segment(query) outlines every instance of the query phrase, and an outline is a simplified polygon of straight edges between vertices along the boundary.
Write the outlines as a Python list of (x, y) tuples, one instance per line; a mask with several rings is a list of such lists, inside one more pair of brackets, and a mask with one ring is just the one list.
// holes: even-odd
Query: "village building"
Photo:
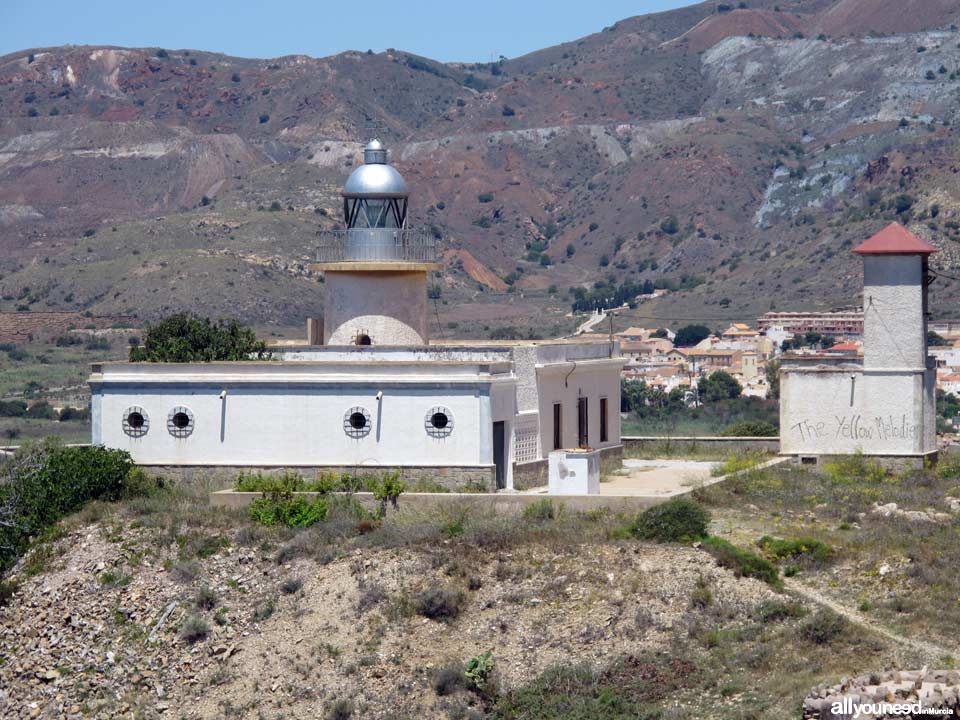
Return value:
[(861, 309), (850, 311), (813, 312), (769, 312), (757, 319), (757, 326), (759, 330), (768, 334), (770, 330), (774, 330), (775, 334), (784, 333), (796, 334), (815, 333), (837, 337), (858, 337), (863, 335), (864, 327), (864, 315)]
[(780, 373), (780, 397), (781, 452), (815, 462), (821, 455), (861, 453), (915, 462), (936, 457), (935, 388), (935, 366), (927, 351), (927, 314), (928, 257), (938, 250), (895, 222), (853, 250), (863, 258), (864, 275), (863, 356), (844, 351), (803, 355), (785, 354)]
[(620, 458), (620, 373), (623, 363), (616, 339), (506, 343), (430, 343), (426, 298), (428, 273), (440, 271), (438, 245), (429, 233), (407, 227), (409, 190), (401, 174), (387, 162), (387, 150), (375, 139), (364, 149), (364, 162), (351, 173), (343, 189), (345, 229), (322, 237), (317, 268), (326, 275), (324, 316), (308, 324), (308, 341), (300, 346), (275, 348), (274, 360), (202, 363), (98, 363), (90, 376), (93, 442), (129, 451), (136, 463), (181, 476), (198, 473), (230, 475), (243, 468), (293, 468), (299, 471), (397, 469), (407, 480), (425, 480), (456, 489), (512, 490), (546, 483), (547, 455), (554, 449), (594, 447), (610, 463)]

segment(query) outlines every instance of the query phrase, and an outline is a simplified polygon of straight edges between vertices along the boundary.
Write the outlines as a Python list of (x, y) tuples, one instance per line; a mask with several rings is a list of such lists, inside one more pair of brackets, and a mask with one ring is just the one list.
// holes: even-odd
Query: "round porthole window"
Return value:
[(167, 422), (167, 427), (168, 431), (173, 437), (180, 438), (185, 438), (191, 435), (194, 429), (194, 415), (187, 407), (179, 406), (172, 409), (168, 415)]
[(130, 437), (139, 438), (147, 434), (149, 427), (149, 418), (145, 410), (141, 407), (136, 406), (125, 409), (122, 420), (122, 425), (124, 433)]
[(452, 433), (454, 425), (452, 412), (447, 408), (439, 406), (430, 409), (426, 414), (424, 423), (427, 434), (432, 437), (439, 438), (447, 437)]
[(352, 407), (345, 413), (343, 425), (345, 433), (350, 437), (358, 439), (364, 437), (369, 434), (371, 427), (371, 417), (368, 411), (362, 407)]

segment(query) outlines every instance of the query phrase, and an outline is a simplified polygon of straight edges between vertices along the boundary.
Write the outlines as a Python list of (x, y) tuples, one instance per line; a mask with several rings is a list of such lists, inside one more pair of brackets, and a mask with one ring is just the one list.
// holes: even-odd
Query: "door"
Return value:
[(580, 448), (589, 448), (588, 408), (587, 398), (582, 397), (578, 399), (578, 444)]
[(505, 424), (503, 421), (493, 422), (493, 451), (495, 466), (495, 477), (497, 490), (505, 488), (505, 479), (506, 475), (505, 460)]

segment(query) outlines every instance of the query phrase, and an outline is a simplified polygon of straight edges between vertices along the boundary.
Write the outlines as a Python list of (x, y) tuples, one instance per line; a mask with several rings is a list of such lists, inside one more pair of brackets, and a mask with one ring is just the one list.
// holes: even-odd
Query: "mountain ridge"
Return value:
[[(960, 12), (937, 0), (929, 0), (903, 23), (935, 28), (876, 37), (897, 3), (872, 3), (869, 15), (852, 0), (806, 3), (709, 3), (623, 20), (581, 39), (497, 63), (441, 63), (399, 50), (249, 60), (193, 50), (72, 46), (10, 53), (0, 63), (0, 309), (71, 310), (152, 318), (183, 306), (285, 327), (322, 311), (320, 278), (309, 272), (317, 232), (339, 223), (339, 187), (358, 159), (365, 126), (374, 123), (413, 190), (411, 218), (445, 240), (447, 272), (431, 281), (443, 285), (443, 328), (480, 335), (504, 323), (567, 330), (571, 290), (652, 280), (675, 289), (642, 311), (660, 316), (695, 315), (748, 319), (768, 309), (827, 307), (855, 303), (858, 278), (848, 247), (894, 218), (941, 245), (941, 270), (955, 263), (960, 200), (955, 120), (960, 119), (960, 37), (950, 25)], [(950, 282), (934, 300), (934, 310), (945, 313), (960, 291)], [(824, 36), (828, 21), (852, 35)]]

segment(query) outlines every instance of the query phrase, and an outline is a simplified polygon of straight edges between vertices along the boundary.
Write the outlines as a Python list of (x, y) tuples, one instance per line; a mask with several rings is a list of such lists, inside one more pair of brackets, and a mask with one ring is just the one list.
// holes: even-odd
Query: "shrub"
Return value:
[(327, 714), (327, 720), (348, 720), (353, 716), (354, 710), (354, 705), (352, 701), (348, 699), (338, 699), (332, 703)]
[(732, 544), (725, 540), (715, 537), (709, 537), (703, 540), (703, 547), (717, 560), (718, 564), (732, 570), (738, 577), (751, 577), (761, 580), (778, 589), (782, 588), (782, 581), (779, 576), (779, 569), (767, 559)]
[(445, 588), (431, 588), (417, 594), (413, 601), (413, 606), (416, 613), (429, 619), (440, 620), (454, 619), (458, 616), (465, 598), (461, 591)]
[(639, 539), (661, 542), (687, 542), (705, 537), (710, 519), (709, 512), (695, 501), (684, 497), (678, 497), (648, 509), (639, 514), (632, 524), (630, 529), (632, 534)]
[(60, 412), (59, 419), (61, 422), (70, 421), (85, 421), (89, 420), (89, 410), (85, 408), (64, 407)]
[(171, 571), (171, 575), (176, 580), (180, 582), (192, 582), (198, 578), (201, 570), (199, 564), (194, 561), (183, 561), (172, 566)]
[(12, 401), (0, 401), (0, 416), (7, 417), (21, 417), (25, 415), (28, 407), (24, 401), (14, 400)]
[(181, 624), (178, 635), (181, 639), (191, 644), (204, 639), (209, 635), (210, 629), (209, 625), (203, 618), (198, 615), (191, 615)]
[(268, 526), (282, 525), (290, 528), (299, 527), (308, 527), (327, 518), (329, 511), (328, 501), (322, 497), (311, 501), (303, 496), (293, 496), (292, 493), (277, 491), (256, 500), (251, 505), (251, 518), (258, 523)]
[(19, 587), (17, 582), (13, 581), (0, 581), (0, 607), (7, 605)]
[(525, 506), (522, 511), (522, 519), (541, 522), (555, 519), (558, 513), (555, 509), (552, 501), (547, 498), (542, 498), (529, 505)]
[(803, 537), (795, 539), (780, 539), (769, 536), (764, 536), (757, 541), (757, 546), (762, 549), (767, 556), (775, 560), (781, 560), (791, 558), (805, 557), (817, 565), (822, 565), (831, 561), (834, 556), (834, 549), (828, 544), (810, 537)]
[(488, 203), (493, 201), (494, 197), (493, 192), (486, 192), (478, 194), (478, 203)]
[(798, 629), (798, 635), (803, 639), (818, 645), (826, 645), (838, 639), (846, 632), (848, 625), (845, 619), (830, 609), (821, 609)]
[(679, 228), (679, 224), (677, 218), (671, 215), (663, 220), (660, 224), (660, 230), (667, 234), (672, 235), (678, 232)]
[(779, 431), (773, 424), (763, 421), (754, 421), (744, 420), (730, 425), (720, 432), (720, 436), (733, 437), (773, 437), (777, 436)]
[(783, 602), (776, 600), (767, 600), (760, 603), (754, 611), (755, 616), (762, 622), (776, 622), (790, 618), (801, 617), (806, 611), (800, 603), (793, 601), (787, 602)]
[(467, 664), (465, 672), (466, 679), (471, 688), (478, 691), (483, 691), (487, 684), (493, 671), (493, 665), (492, 652), (488, 650), (482, 654), (471, 658)]
[(268, 474), (257, 472), (250, 473), (239, 473), (233, 489), (239, 492), (294, 492), (305, 491), (306, 485), (304, 479), (299, 474), (287, 472), (279, 474)]
[(386, 510), (388, 502), (396, 511), (398, 508), (398, 500), (400, 495), (405, 491), (406, 487), (404, 483), (399, 479), (399, 472), (395, 471), (391, 473), (384, 473), (382, 477), (378, 480), (375, 479), (367, 483), (371, 492), (379, 504), (377, 517), (381, 518), (386, 514)]
[(26, 412), (26, 417), (34, 419), (54, 419), (55, 413), (51, 405), (45, 401), (39, 401), (31, 405)]
[(194, 605), (199, 609), (204, 610), (211, 610), (216, 606), (218, 599), (216, 592), (212, 589), (206, 586), (199, 588), (193, 600)]
[(705, 580), (701, 576), (698, 580), (697, 584), (690, 597), (690, 606), (693, 608), (704, 609), (710, 606), (713, 601), (712, 593)]
[(293, 594), (299, 591), (303, 586), (303, 579), (296, 577), (291, 577), (284, 580), (280, 587), (281, 591), (285, 594)]
[(79, 447), (65, 447), (55, 441), (47, 441), (42, 444), (25, 446), (0, 466), (0, 548), (0, 570), (9, 567), (28, 546), (29, 539), (67, 515), (77, 511), (87, 502), (93, 500), (117, 501), (123, 492), (125, 479), (132, 466), (132, 460), (126, 451), (106, 449), (101, 446)]
[(462, 666), (458, 663), (448, 663), (437, 669), (432, 678), (432, 686), (435, 693), (439, 696), (445, 696), (464, 688), (466, 684), (466, 677)]
[(502, 110), (502, 115), (506, 117), (510, 117), (515, 115), (516, 113), (514, 109), (508, 105), (503, 105)]
[(274, 612), (275, 608), (273, 600), (267, 600), (260, 604), (256, 607), (252, 616), (252, 622), (261, 622), (266, 620), (271, 617)]

